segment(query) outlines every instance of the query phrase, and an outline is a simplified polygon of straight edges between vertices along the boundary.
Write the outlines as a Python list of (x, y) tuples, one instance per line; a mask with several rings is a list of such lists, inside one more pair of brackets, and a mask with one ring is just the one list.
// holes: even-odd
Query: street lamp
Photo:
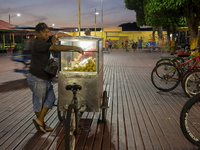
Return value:
[(96, 35), (96, 15), (100, 14), (97, 12), (96, 11), (96, 7), (95, 9), (95, 37)]
[(10, 18), (13, 17), (18, 16), (18, 17), (22, 15), (19, 14), (11, 16), (10, 15), (9, 13), (9, 24), (10, 22)]
[(101, 0), (101, 16), (102, 14), (101, 19), (101, 28), (102, 32), (101, 35), (103, 38), (103, 0)]

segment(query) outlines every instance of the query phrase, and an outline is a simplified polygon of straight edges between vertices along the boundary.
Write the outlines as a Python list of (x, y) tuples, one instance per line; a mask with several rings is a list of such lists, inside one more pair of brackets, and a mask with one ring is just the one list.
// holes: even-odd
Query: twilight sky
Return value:
[[(79, 22), (78, 5), (78, 0), (0, 0), (0, 20), (5, 20), (3, 21), (9, 22), (9, 13), (11, 17), (10, 20), (11, 24), (18, 25), (31, 25), (35, 26), (39, 22), (44, 22), (50, 26), (54, 23), (56, 27), (78, 27)], [(103, 27), (115, 27), (121, 24), (131, 22), (131, 23), (136, 21), (135, 12), (127, 9), (126, 10), (124, 0), (103, 0)], [(97, 28), (101, 28), (101, 0), (80, 0), (81, 5), (80, 9), (81, 15), (81, 28), (94, 28), (95, 20), (95, 9), (100, 14), (96, 16), (96, 20)], [(22, 14), (20, 17), (14, 16), (18, 13)]]

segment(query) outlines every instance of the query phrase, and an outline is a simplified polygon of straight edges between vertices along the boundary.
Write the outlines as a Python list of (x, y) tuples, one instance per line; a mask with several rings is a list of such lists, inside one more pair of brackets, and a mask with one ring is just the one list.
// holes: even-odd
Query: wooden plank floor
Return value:
[[(182, 134), (179, 124), (179, 116), (183, 105), (188, 100), (180, 86), (170, 92), (162, 92), (157, 90), (151, 83), (150, 76), (152, 70), (156, 62), (161, 56), (170, 54), (157, 52), (153, 53), (143, 52), (127, 52), (120, 50), (114, 50), (113, 52), (104, 54), (104, 76), (103, 80), (104, 90), (106, 90), (110, 99), (110, 107), (107, 112), (107, 123), (105, 124), (100, 121), (101, 117), (101, 112), (85, 112), (82, 116), (79, 124), (92, 127), (90, 132), (81, 132), (77, 139), (76, 150), (83, 150), (145, 150), (178, 149), (182, 150), (189, 149), (198, 149), (189, 142)], [(25, 76), (20, 73), (16, 73), (11, 69), (23, 67), (23, 65), (10, 60), (10, 54), (0, 54), (0, 150), (26, 150), (30, 149), (35, 150), (63, 150), (65, 145), (64, 140), (65, 136), (64, 131), (65, 126), (59, 122), (57, 115), (57, 107), (53, 107), (48, 113), (45, 119), (50, 126), (54, 127), (53, 132), (42, 134), (36, 130), (32, 121), (35, 117), (32, 110), (31, 93), (27, 85)], [(56, 97), (58, 94), (57, 78), (53, 81)]]

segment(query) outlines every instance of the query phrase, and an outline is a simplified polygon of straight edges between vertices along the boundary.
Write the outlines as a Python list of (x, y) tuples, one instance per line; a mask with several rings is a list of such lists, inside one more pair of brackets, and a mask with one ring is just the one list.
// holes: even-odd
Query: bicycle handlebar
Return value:
[(200, 47), (198, 46), (197, 45), (194, 49), (186, 48), (186, 51), (194, 51), (198, 50), (200, 53)]
[(67, 90), (73, 90), (71, 91), (75, 90), (75, 91), (83, 89), (82, 88), (82, 86), (80, 85), (78, 85), (75, 83), (71, 85), (68, 85), (64, 88)]

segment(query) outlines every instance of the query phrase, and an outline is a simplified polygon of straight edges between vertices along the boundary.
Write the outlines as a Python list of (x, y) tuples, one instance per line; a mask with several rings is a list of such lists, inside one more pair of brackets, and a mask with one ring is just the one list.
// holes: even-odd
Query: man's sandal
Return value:
[(46, 132), (50, 132), (53, 131), (53, 128), (49, 127), (46, 123), (45, 125), (45, 122), (43, 122), (44, 130), (45, 128)]
[(46, 133), (46, 131), (44, 127), (44, 126), (38, 124), (34, 118), (33, 121), (33, 122), (36, 128), (39, 132)]

